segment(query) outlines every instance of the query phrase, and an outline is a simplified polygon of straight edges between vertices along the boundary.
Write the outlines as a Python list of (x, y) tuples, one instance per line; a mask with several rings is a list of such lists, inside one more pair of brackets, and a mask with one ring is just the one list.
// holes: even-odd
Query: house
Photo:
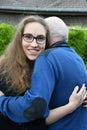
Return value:
[(44, 17), (52, 16), (55, 15), (53, 16), (57, 16), (59, 17), (65, 21), (67, 25), (85, 25), (83, 26), (87, 25), (87, 0), (76, 0), (78, 1), (74, 0), (0, 0), (0, 23), (7, 22), (5, 23), (17, 24), (21, 19), (22, 18), (28, 15), (40, 15)]

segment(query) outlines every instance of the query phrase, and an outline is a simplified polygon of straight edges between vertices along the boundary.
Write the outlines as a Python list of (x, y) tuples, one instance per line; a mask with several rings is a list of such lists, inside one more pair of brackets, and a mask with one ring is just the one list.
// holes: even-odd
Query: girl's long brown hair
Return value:
[(16, 93), (17, 91), (17, 95), (22, 94), (25, 90), (26, 92), (26, 89), (30, 88), (31, 82), (31, 75), (33, 70), (32, 61), (29, 61), (25, 55), (23, 50), (22, 47), (22, 37), (24, 30), (26, 24), (33, 22), (37, 22), (44, 26), (44, 27), (46, 30), (46, 36), (47, 40), (46, 43), (46, 47), (48, 47), (50, 42), (50, 36), (49, 29), (46, 23), (43, 18), (42, 18), (38, 16), (31, 16), (24, 18), (19, 24), (17, 28), (17, 30), (13, 40), (12, 41), (8, 46), (3, 54), (0, 58), (0, 81), (2, 81), (4, 79), (7, 85), (9, 85), (8, 91), (11, 90), (15, 91)]

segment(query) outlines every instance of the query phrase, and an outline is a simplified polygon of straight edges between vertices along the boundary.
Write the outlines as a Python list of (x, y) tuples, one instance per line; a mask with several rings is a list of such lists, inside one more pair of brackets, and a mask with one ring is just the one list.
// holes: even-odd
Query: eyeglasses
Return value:
[(36, 37), (35, 37), (31, 34), (25, 33), (27, 34), (23, 34), (23, 38), (25, 42), (29, 43), (33, 42), (34, 39), (36, 39), (37, 44), (44, 44), (46, 40), (46, 37), (43, 35), (39, 35)]

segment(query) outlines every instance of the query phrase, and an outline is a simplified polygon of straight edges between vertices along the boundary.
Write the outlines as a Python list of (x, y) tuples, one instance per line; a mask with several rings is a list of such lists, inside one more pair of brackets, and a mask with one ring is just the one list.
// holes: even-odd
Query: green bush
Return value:
[(76, 50), (76, 51), (83, 59), (86, 64), (87, 61), (87, 31), (84, 27), (84, 29), (80, 27), (81, 28), (76, 27), (74, 28), (70, 28), (69, 33), (69, 45)]
[(84, 51), (83, 49), (84, 53), (85, 61), (87, 67), (87, 30), (83, 33), (85, 34), (84, 36), (84, 40), (86, 43)]
[(15, 27), (12, 25), (3, 23), (1, 24), (0, 25), (0, 54), (2, 54), (2, 53), (6, 47), (7, 45), (11, 40), (15, 31)]

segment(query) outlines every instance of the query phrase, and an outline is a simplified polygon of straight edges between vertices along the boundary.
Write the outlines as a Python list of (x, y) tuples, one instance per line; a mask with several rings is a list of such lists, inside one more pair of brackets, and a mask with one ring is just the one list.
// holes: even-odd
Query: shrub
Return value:
[(85, 48), (83, 51), (84, 51), (84, 55), (86, 63), (86, 67), (87, 65), (87, 30), (84, 32), (85, 36), (84, 34), (84, 39), (86, 43)]
[(81, 28), (75, 27), (77, 28), (72, 29), (74, 28), (70, 28), (69, 33), (69, 45), (76, 50), (76, 51), (83, 59), (86, 64), (87, 58), (87, 30), (80, 27)]
[(11, 40), (15, 31), (15, 27), (12, 25), (3, 23), (1, 24), (0, 25), (0, 53), (1, 55), (4, 49), (5, 49), (7, 45)]

